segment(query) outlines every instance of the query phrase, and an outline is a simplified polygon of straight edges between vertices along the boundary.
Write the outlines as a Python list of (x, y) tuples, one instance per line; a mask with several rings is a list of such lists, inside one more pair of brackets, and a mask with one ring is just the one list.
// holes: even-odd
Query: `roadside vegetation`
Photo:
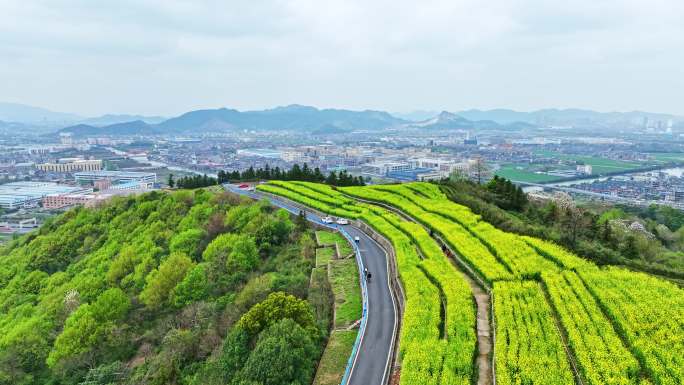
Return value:
[(402, 361), (401, 384), (469, 384), (476, 379), (476, 371), (473, 364), (476, 351), (475, 318), (474, 302), (468, 284), (465, 279), (448, 260), (436, 242), (424, 228), (380, 207), (359, 203), (326, 185), (301, 182), (285, 182), (279, 181), (259, 186), (259, 190), (283, 196), (303, 204), (317, 205), (318, 210), (333, 215), (342, 210), (353, 215), (346, 218), (360, 218), (389, 240), (393, 246), (406, 298), (405, 308), (400, 338), (400, 357)]
[(153, 192), (135, 197), (118, 198), (98, 209), (76, 208), (52, 219), (37, 231), (10, 242), (0, 253), (0, 384), (302, 384), (311, 383), (330, 329), (332, 294), (324, 276), (313, 274), (316, 247), (312, 231), (293, 222), (287, 212), (273, 209), (268, 203), (247, 201), (230, 194), (183, 190), (172, 193)]
[(348, 327), (361, 318), (362, 307), (362, 303), (358, 268), (354, 259), (332, 260), (329, 265), (329, 271), (330, 283), (335, 300), (335, 315), (334, 324), (336, 329)]
[(340, 384), (355, 342), (358, 334), (357, 330), (334, 330), (331, 335), (320, 362), (314, 381), (314, 385), (338, 385)]
[[(319, 185), (289, 185), (278, 189), (301, 203), (317, 200), (321, 211), (330, 213), (341, 208), (363, 220), (392, 242), (406, 296), (406, 306), (400, 339), (401, 384), (452, 384), (473, 382), (474, 324), (472, 293), (434, 240), (441, 239), (492, 291), (496, 340), (494, 355), (497, 367), (497, 384), (537, 383), (568, 384), (581, 380), (583, 384), (683, 384), (684, 325), (682, 321), (684, 291), (667, 281), (617, 267), (603, 268), (556, 243), (536, 237), (534, 233), (504, 231), (502, 224), (535, 228), (527, 220), (511, 213), (526, 210), (529, 204), (515, 187), (501, 179), (484, 188), (465, 183), (442, 186), (425, 183), (328, 189), (325, 195)], [(394, 207), (418, 222), (412, 223), (378, 205), (350, 201), (350, 196)], [(576, 228), (566, 226), (560, 238), (578, 240)], [(475, 212), (458, 200), (480, 203), (487, 211)], [(490, 224), (483, 213), (500, 216), (501, 221)], [(480, 190), (491, 199), (488, 203), (471, 192)]]
[(315, 379), (313, 384), (340, 384), (348, 363), (358, 332), (358, 322), (362, 315), (362, 299), (358, 268), (355, 258), (346, 258), (336, 259), (334, 244), (344, 244), (349, 250), (347, 257), (352, 255), (352, 249), (347, 240), (337, 232), (321, 230), (315, 233), (318, 246), (316, 250), (316, 269), (329, 286), (332, 294), (333, 310), (332, 331), (318, 368)]
[(321, 247), (316, 249), (316, 267), (327, 267), (328, 263), (334, 258), (335, 254), (335, 248), (327, 246), (329, 247)]
[(237, 171), (218, 171), (218, 183), (266, 180), (302, 181), (322, 183), (337, 186), (346, 186), (365, 185), (364, 179), (360, 176), (356, 177), (343, 170), (339, 172), (333, 171), (326, 176), (317, 167), (312, 169), (305, 162), (302, 166), (295, 164), (288, 170), (277, 167), (271, 168), (268, 164), (263, 168), (255, 169), (252, 167), (241, 172)]
[(330, 246), (335, 247), (335, 244), (339, 248), (341, 257), (344, 258), (348, 257), (352, 254), (353, 250), (347, 239), (341, 234), (337, 232), (323, 231), (316, 231), (317, 242), (322, 246)]
[(684, 215), (683, 211), (664, 206), (653, 206), (642, 208), (614, 205), (585, 204), (577, 206), (567, 194), (558, 194), (554, 199), (546, 201), (532, 201), (522, 200), (505, 188), (505, 184), (500, 178), (484, 186), (466, 181), (445, 182), (441, 187), (450, 200), (471, 210), (485, 221), (502, 230), (551, 241), (599, 265), (621, 265), (675, 279), (684, 282)]

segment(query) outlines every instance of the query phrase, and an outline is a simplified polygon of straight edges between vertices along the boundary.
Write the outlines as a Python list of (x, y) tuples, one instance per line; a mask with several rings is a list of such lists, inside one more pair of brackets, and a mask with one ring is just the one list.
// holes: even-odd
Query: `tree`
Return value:
[(567, 232), (562, 235), (569, 241), (569, 247), (575, 247), (579, 230), (582, 228), (584, 220), (584, 212), (573, 205), (566, 205), (563, 215), (563, 221), (562, 221)]
[(606, 243), (610, 243), (612, 238), (612, 232), (610, 222), (609, 220), (605, 220), (602, 227), (601, 236), (602, 240)]
[(313, 175), (310, 170), (307, 164), (308, 163), (304, 163), (302, 168), (301, 171), (301, 179), (305, 181), (311, 181), (312, 178), (310, 177)]
[(324, 175), (321, 172), (319, 167), (317, 167), (314, 169), (314, 173), (313, 178), (315, 182), (323, 182), (325, 179)]
[(250, 336), (246, 331), (238, 327), (233, 327), (228, 334), (223, 342), (222, 348), (218, 357), (215, 361), (209, 361), (204, 364), (189, 385), (217, 385), (234, 384), (239, 382), (239, 380), (233, 381), (250, 355)]
[(298, 215), (296, 221), (295, 225), (298, 230), (298, 231), (302, 232), (307, 230), (308, 228), (308, 221), (307, 221), (305, 212), (302, 210), (300, 210)]
[(245, 363), (243, 368), (236, 377), (236, 380), (245, 380), (254, 383), (266, 385), (295, 384), (305, 384), (309, 382), (314, 370), (318, 350), (309, 333), (292, 319), (282, 319), (262, 332), (254, 349)]
[(131, 306), (130, 301), (124, 292), (117, 288), (112, 288), (100, 294), (94, 303), (81, 305), (78, 309), (67, 318), (64, 329), (55, 341), (54, 346), (47, 359), (48, 366), (53, 367), (64, 360), (84, 354), (98, 347), (101, 349), (105, 348), (100, 345), (116, 326), (118, 322), (126, 315)]
[(169, 257), (160, 264), (158, 269), (155, 269), (148, 274), (146, 278), (146, 284), (139, 297), (144, 304), (151, 308), (156, 309), (165, 303), (169, 297), (173, 288), (184, 279), (187, 272), (193, 265), (192, 260), (184, 254), (180, 253), (172, 253)]
[(474, 177), (478, 184), (482, 184), (482, 181), (488, 177), (490, 170), (486, 162), (482, 157), (478, 156), (475, 160), (473, 168)]
[(169, 244), (169, 250), (172, 252), (179, 252), (188, 255), (194, 260), (199, 259), (200, 255), (199, 247), (206, 235), (204, 230), (196, 228), (192, 228), (176, 234), (171, 240)]
[(290, 180), (301, 180), (302, 175), (302, 171), (299, 165), (300, 164), (294, 164), (293, 166), (288, 173), (287, 179)]
[(282, 292), (276, 292), (270, 294), (267, 299), (258, 304), (253, 306), (250, 310), (241, 317), (238, 326), (246, 330), (250, 335), (255, 336), (263, 330), (273, 324), (282, 319), (287, 318), (291, 319), (304, 328), (308, 330), (315, 329), (315, 321), (313, 313), (308, 303), (293, 296)]
[(325, 181), (326, 184), (333, 185), (337, 185), (338, 183), (337, 173), (335, 171), (331, 171), (333, 172), (330, 172)]
[(628, 235), (622, 248), (622, 252), (626, 258), (631, 259), (638, 259), (639, 253), (637, 246), (637, 240), (633, 234)]
[(495, 175), (485, 186), (486, 189), (495, 195), (497, 205), (505, 209), (522, 210), (527, 203), (527, 197), (520, 187), (513, 184), (510, 180)]
[(169, 174), (168, 178), (168, 182), (167, 183), (169, 187), (169, 188), (173, 188), (175, 183), (173, 178), (174, 176), (173, 174)]
[(281, 244), (287, 241), (290, 234), (294, 228), (294, 224), (290, 219), (290, 213), (283, 209), (279, 209), (274, 214), (270, 215), (262, 213), (251, 219), (244, 227), (242, 231), (253, 235), (255, 241), (260, 251), (265, 251), (269, 250), (271, 246)]
[(222, 184), (228, 182), (229, 180), (228, 174), (223, 170), (219, 170), (219, 171), (217, 174), (217, 180), (219, 184)]
[(466, 172), (462, 169), (454, 169), (449, 175), (449, 181), (453, 183), (460, 182), (468, 180), (468, 176)]
[(236, 271), (243, 272), (251, 271), (258, 264), (258, 251), (253, 237), (248, 235), (228, 234), (221, 234), (208, 245), (203, 254), (203, 260), (211, 263), (215, 266), (225, 266), (225, 269), (230, 272)]
[(205, 264), (196, 265), (173, 290), (172, 295), (174, 305), (178, 307), (182, 307), (196, 301), (202, 300), (206, 298), (208, 294), (207, 276), (205, 270)]
[(93, 314), (96, 320), (101, 321), (109, 320), (113, 322), (122, 319), (127, 313), (131, 305), (130, 301), (126, 294), (119, 288), (111, 288), (101, 293), (92, 305), (90, 310)]

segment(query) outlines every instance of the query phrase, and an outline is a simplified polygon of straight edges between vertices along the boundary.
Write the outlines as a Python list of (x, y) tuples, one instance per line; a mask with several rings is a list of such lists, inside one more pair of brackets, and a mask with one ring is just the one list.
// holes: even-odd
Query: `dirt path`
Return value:
[[(492, 352), (492, 340), (490, 330), (489, 314), (490, 302), (490, 297), (486, 292), (482, 291), (483, 292), (475, 294), (475, 297), (478, 309), (477, 314), (478, 351), (478, 356), (477, 360), (479, 371), (478, 385), (488, 385), (492, 384), (492, 376), (493, 378), (490, 356)], [(476, 285), (474, 287), (480, 287)]]
[(473, 293), (477, 307), (477, 318), (476, 322), (477, 330), (478, 352), (477, 360), (478, 370), (478, 385), (491, 385), (493, 382), (492, 361), (491, 356), (493, 349), (493, 342), (491, 330), (490, 315), (491, 306), (490, 303), (490, 295), (474, 280), (469, 276), (461, 272), (469, 284)]
[(348, 197), (363, 202), (383, 207), (393, 212), (410, 221), (421, 225), (430, 233), (437, 243), (446, 251), (445, 255), (462, 275), (467, 281), (470, 286), (476, 302), (477, 310), (477, 317), (476, 321), (478, 348), (477, 364), (478, 366), (478, 378), (477, 385), (492, 385), (494, 382), (494, 374), (492, 366), (493, 358), (493, 342), (494, 338), (491, 328), (490, 316), (491, 312), (491, 296), (487, 290), (489, 289), (485, 282), (452, 250), (446, 244), (438, 235), (432, 232), (419, 222), (406, 213), (392, 206), (379, 202), (370, 201), (352, 196), (346, 195)]

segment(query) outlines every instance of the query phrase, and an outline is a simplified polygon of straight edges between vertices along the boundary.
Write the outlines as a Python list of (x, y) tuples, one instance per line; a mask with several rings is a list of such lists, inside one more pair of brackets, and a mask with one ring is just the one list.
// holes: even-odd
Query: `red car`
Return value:
[(247, 184), (242, 184), (238, 186), (238, 188), (243, 189), (249, 188), (249, 185)]

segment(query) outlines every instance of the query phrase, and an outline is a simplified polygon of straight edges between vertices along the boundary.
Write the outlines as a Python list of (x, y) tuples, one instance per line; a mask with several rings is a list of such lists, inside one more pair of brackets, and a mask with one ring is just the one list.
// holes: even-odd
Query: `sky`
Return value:
[(184, 0), (0, 0), (0, 101), (21, 103), (89, 116), (111, 113), (128, 113), (170, 116), (194, 109), (225, 107), (243, 110), (267, 108), (295, 103), (324, 107), (397, 111), (507, 108), (527, 111), (542, 108), (587, 108), (602, 111), (640, 110), (684, 114), (684, 1), (678, 0), (386, 0)]

